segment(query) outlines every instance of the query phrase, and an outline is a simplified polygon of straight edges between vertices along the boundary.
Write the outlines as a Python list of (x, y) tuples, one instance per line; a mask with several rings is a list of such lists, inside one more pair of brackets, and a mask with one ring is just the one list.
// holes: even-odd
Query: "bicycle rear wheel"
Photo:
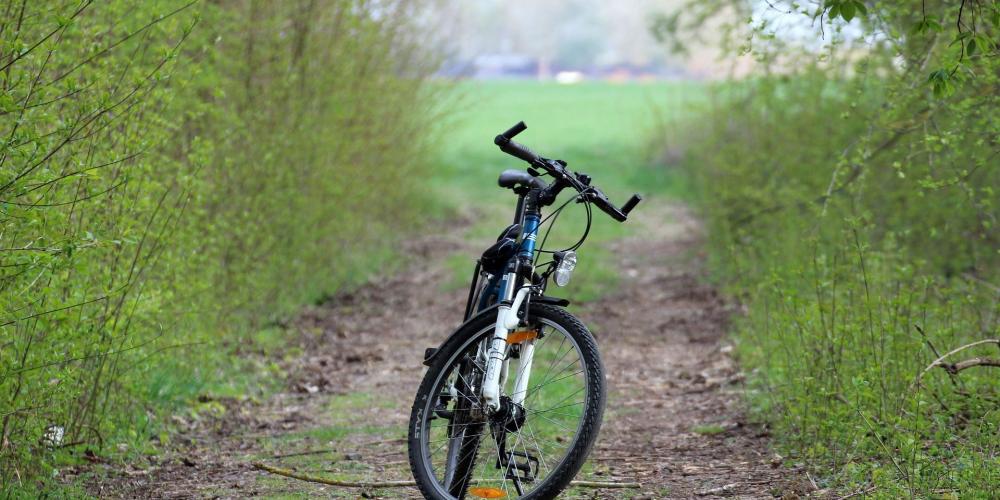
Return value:
[[(409, 436), (409, 453), (411, 468), (421, 492), (428, 498), (552, 498), (565, 488), (583, 465), (598, 433), (604, 408), (605, 394), (603, 368), (593, 336), (582, 323), (563, 309), (543, 304), (532, 304), (529, 316), (533, 324), (521, 335), (523, 343), (510, 344), (507, 351), (508, 375), (503, 384), (501, 410), (488, 415), (481, 405), (478, 397), (487, 345), (493, 333), (495, 314), (482, 315), (472, 320), (442, 346), (419, 388), (411, 413)], [(534, 354), (529, 385), (522, 405), (514, 404), (510, 396), (521, 365), (519, 353), (533, 342)]]

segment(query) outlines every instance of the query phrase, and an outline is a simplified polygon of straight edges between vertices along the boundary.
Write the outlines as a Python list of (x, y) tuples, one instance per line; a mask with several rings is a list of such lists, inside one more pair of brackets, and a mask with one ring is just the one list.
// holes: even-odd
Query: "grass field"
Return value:
[[(495, 136), (521, 119), (529, 128), (515, 139), (542, 156), (567, 160), (570, 169), (591, 174), (595, 182), (616, 204), (621, 205), (636, 191), (648, 200), (680, 194), (683, 190), (680, 177), (672, 175), (653, 154), (649, 146), (673, 124), (687, 103), (701, 95), (697, 84), (628, 84), (589, 83), (569, 86), (550, 83), (512, 81), (508, 82), (468, 82), (458, 86), (455, 99), (447, 114), (434, 185), (435, 192), (447, 207), (476, 214), (477, 222), (469, 235), (476, 238), (492, 238), (510, 222), (515, 201), (513, 194), (496, 186), (496, 178), (503, 169), (525, 167), (524, 163), (499, 151), (492, 141)], [(600, 244), (629, 234), (629, 224), (621, 225), (595, 209), (594, 223), (588, 242), (580, 252), (580, 265), (572, 283), (559, 294), (578, 301), (592, 300), (611, 288), (617, 275), (613, 260)], [(549, 249), (563, 248), (574, 243), (585, 228), (585, 214), (582, 206), (569, 206), (561, 216), (549, 240)], [(449, 259), (455, 274), (450, 286), (464, 287), (476, 255), (454, 255)]]

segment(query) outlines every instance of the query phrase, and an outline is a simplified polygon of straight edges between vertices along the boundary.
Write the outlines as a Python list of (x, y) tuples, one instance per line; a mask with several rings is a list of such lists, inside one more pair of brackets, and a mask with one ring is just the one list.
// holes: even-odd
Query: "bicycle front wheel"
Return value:
[[(419, 388), (412, 410), (409, 431), (409, 455), (412, 472), (424, 497), (437, 499), (464, 498), (553, 498), (566, 487), (583, 465), (599, 431), (605, 400), (605, 386), (602, 363), (593, 336), (581, 322), (563, 309), (543, 304), (532, 304), (529, 315), (532, 324), (511, 337), (507, 350), (500, 411), (486, 412), (479, 398), (479, 390), (485, 367), (485, 354), (495, 326), (495, 315), (489, 314), (475, 318), (442, 346)], [(513, 394), (517, 378), (527, 364), (524, 360), (529, 345), (533, 347), (530, 378), (523, 396)]]

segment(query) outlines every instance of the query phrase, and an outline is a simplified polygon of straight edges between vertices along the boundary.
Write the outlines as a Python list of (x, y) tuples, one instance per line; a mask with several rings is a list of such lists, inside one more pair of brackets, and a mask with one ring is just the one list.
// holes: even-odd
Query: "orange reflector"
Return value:
[(507, 344), (516, 344), (535, 339), (538, 337), (538, 332), (533, 330), (525, 330), (521, 331), (510, 332), (507, 337)]
[(503, 490), (497, 488), (487, 487), (473, 487), (468, 490), (468, 493), (473, 496), (480, 498), (502, 498), (506, 496)]

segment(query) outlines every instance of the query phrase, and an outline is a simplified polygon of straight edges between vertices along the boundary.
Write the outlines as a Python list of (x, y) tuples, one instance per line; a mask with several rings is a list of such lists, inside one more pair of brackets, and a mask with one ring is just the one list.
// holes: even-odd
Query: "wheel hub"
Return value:
[(526, 416), (526, 412), (523, 406), (514, 402), (507, 396), (501, 396), (499, 409), (494, 412), (490, 418), (492, 424), (496, 427), (502, 428), (508, 432), (518, 432), (525, 422)]

